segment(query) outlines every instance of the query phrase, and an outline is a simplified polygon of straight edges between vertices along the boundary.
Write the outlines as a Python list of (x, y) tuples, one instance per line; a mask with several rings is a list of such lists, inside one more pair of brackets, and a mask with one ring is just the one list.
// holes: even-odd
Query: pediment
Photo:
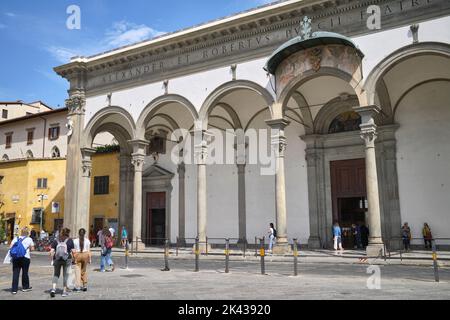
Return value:
[(171, 179), (174, 175), (175, 174), (165, 169), (158, 165), (154, 164), (148, 168), (143, 172), (143, 178), (162, 178)]

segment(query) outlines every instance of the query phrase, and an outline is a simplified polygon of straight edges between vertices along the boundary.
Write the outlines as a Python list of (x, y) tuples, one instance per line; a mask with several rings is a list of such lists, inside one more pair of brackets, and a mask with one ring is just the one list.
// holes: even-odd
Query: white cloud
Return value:
[(139, 42), (158, 36), (164, 34), (164, 32), (158, 31), (145, 25), (138, 25), (125, 21), (115, 22), (112, 29), (107, 31), (105, 40), (107, 44), (111, 48), (120, 47)]
[(6, 12), (5, 15), (9, 17), (16, 17), (16, 14), (10, 12)]
[(101, 40), (73, 48), (58, 46), (51, 46), (45, 50), (49, 51), (60, 63), (68, 63), (73, 56), (89, 56), (95, 54), (100, 53), (149, 39), (164, 34), (165, 32), (158, 31), (145, 25), (139, 25), (122, 20), (113, 24), (112, 28), (107, 30), (104, 36)]
[(52, 46), (48, 48), (47, 47), (47, 51), (51, 53), (59, 62), (64, 63), (68, 63), (72, 57), (79, 55), (72, 49), (62, 47)]

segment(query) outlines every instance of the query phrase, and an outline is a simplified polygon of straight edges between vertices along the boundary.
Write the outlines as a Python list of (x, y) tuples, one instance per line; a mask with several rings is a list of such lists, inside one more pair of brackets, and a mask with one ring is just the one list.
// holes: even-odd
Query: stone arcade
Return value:
[[(353, 223), (366, 223), (370, 229), (368, 255), (377, 255), (385, 243), (393, 247), (400, 245), (400, 228), (403, 221), (409, 221), (415, 237), (419, 237), (424, 221), (430, 224), (436, 237), (449, 237), (450, 149), (448, 142), (450, 138), (450, 3), (444, 0), (416, 1), (375, 1), (382, 10), (382, 30), (369, 30), (366, 26), (367, 8), (373, 1), (341, 1), (291, 0), (278, 3), (95, 56), (74, 58), (67, 64), (54, 69), (71, 83), (67, 102), (72, 128), (68, 146), (66, 187), (65, 223), (72, 229), (89, 228), (89, 198), (92, 146), (95, 136), (102, 132), (110, 132), (121, 146), (119, 225), (126, 225), (142, 245), (152, 243), (152, 238), (184, 239), (199, 236), (201, 241), (209, 238), (230, 237), (246, 241), (265, 234), (269, 223), (274, 222), (279, 233), (275, 252), (287, 252), (289, 240), (295, 237), (312, 248), (329, 247), (332, 240), (331, 225), (338, 220), (345, 229)], [(262, 164), (248, 163), (252, 143), (237, 135), (234, 145), (226, 146), (226, 153), (236, 157), (235, 165), (208, 164), (214, 132), (229, 133), (228, 129), (248, 131), (268, 129), (276, 163), (275, 176), (261, 175)], [(171, 150), (177, 145), (182, 152), (187, 152), (186, 140), (194, 135), (195, 162), (172, 161)]]

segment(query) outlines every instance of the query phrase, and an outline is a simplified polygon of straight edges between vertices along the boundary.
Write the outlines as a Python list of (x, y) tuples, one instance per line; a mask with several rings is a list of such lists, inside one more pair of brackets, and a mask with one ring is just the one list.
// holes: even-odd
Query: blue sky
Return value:
[[(22, 100), (26, 102), (41, 100), (54, 107), (63, 106), (67, 95), (68, 83), (54, 73), (53, 67), (67, 63), (72, 55), (91, 55), (132, 43), (148, 39), (166, 32), (171, 32), (232, 14), (275, 1), (267, 0), (107, 0), (84, 0), (80, 1), (52, 0), (0, 0), (0, 71), (0, 101), (11, 101)], [(69, 5), (78, 5), (81, 10), (81, 30), (68, 30), (65, 24), (69, 16), (66, 12)]]

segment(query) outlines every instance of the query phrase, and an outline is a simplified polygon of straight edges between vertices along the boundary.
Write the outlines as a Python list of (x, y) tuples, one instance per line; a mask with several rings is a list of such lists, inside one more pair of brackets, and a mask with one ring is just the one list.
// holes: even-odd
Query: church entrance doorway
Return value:
[(367, 206), (366, 187), (365, 159), (350, 159), (352, 160), (334, 161), (330, 163), (331, 173), (332, 205), (333, 203), (333, 222), (337, 221), (340, 225), (342, 230), (342, 240), (344, 249), (353, 249), (357, 245), (356, 240), (353, 234), (352, 225), (366, 225)]
[(145, 245), (160, 245), (164, 244), (164, 240), (166, 236), (166, 192), (148, 192), (147, 195), (147, 206), (148, 210), (147, 215), (147, 225)]

